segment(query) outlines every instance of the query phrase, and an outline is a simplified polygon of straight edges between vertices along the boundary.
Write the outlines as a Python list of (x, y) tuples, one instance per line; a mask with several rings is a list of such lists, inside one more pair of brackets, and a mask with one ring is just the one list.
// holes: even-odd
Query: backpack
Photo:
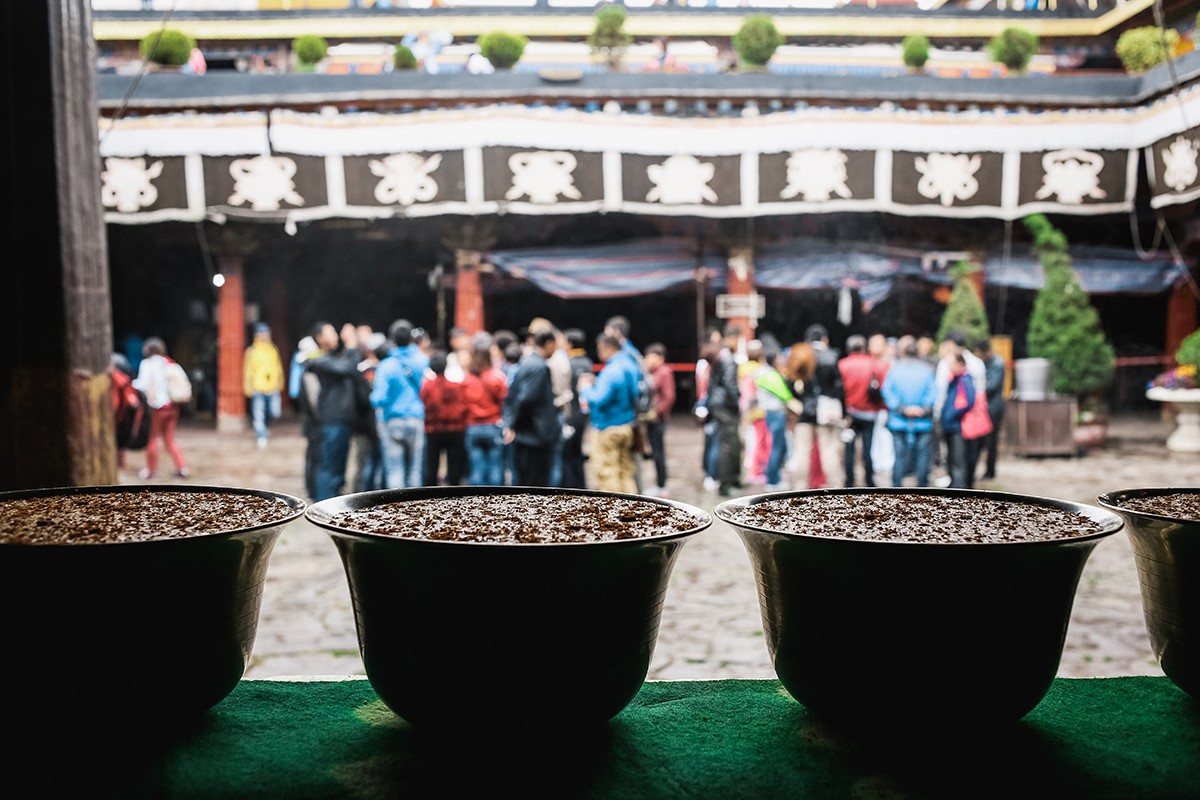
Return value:
[(639, 363), (639, 372), (636, 386), (635, 407), (637, 419), (641, 421), (654, 421), (657, 417), (654, 401), (655, 397), (653, 381), (648, 370)]
[(114, 409), (117, 448), (128, 450), (140, 450), (146, 447), (150, 435), (151, 409), (145, 392), (134, 387), (128, 377), (114, 373), (113, 388), (115, 398)]
[(171, 402), (181, 405), (186, 404), (192, 400), (192, 389), (190, 381), (182, 365), (174, 361), (168, 361), (165, 368), (165, 376), (168, 396)]

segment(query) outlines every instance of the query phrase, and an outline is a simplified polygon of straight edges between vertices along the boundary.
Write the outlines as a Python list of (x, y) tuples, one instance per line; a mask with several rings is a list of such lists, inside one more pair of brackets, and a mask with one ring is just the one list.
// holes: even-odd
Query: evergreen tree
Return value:
[(1025, 225), (1033, 237), (1034, 250), (1043, 268), (1044, 282), (1036, 297), (1030, 318), (1026, 342), (1028, 355), (1047, 359), (1052, 366), (1054, 392), (1079, 398), (1081, 411), (1094, 405), (1095, 396), (1111, 382), (1115, 371), (1115, 351), (1105, 336), (1098, 314), (1074, 273), (1064, 234), (1053, 226), (1043, 214), (1025, 218)]
[(949, 270), (955, 281), (951, 296), (943, 315), (937, 333), (937, 339), (940, 343), (952, 329), (962, 332), (969, 347), (974, 347), (976, 343), (990, 339), (990, 331), (984, 307), (978, 294), (973, 276), (979, 269), (978, 265), (965, 261), (960, 261)]

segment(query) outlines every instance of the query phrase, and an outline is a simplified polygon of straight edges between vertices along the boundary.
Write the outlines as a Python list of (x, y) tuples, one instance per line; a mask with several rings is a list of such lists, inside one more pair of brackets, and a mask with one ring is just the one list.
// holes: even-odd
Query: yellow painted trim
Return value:
[[(531, 37), (587, 36), (594, 27), (593, 17), (584, 14), (568, 16), (510, 15), (464, 16), (409, 16), (400, 14), (377, 17), (312, 18), (298, 15), (294, 18), (260, 20), (245, 19), (179, 20), (171, 24), (199, 40), (289, 40), (305, 34), (316, 34), (329, 39), (397, 40), (405, 34), (425, 30), (445, 30), (456, 36), (473, 37), (495, 30), (507, 30)], [(838, 36), (895, 38), (918, 33), (934, 38), (990, 38), (1009, 26), (1017, 26), (1043, 38), (1099, 36), (1151, 6), (1154, 0), (1130, 0), (1099, 17), (1088, 19), (1043, 18), (1033, 13), (1020, 19), (927, 17), (900, 18), (884, 15), (877, 17), (826, 15), (774, 17), (775, 25), (784, 36)], [(636, 37), (667, 35), (680, 37), (732, 36), (741, 25), (742, 17), (728, 15), (630, 14), (625, 29)], [(92, 30), (97, 41), (138, 41), (162, 26), (154, 20), (95, 20)]]

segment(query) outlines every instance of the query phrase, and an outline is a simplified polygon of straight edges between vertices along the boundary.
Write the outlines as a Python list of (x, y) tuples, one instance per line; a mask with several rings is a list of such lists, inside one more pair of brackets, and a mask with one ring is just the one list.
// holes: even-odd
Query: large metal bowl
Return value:
[[(735, 529), (746, 547), (756, 574), (766, 644), (779, 679), (792, 696), (827, 722), (853, 730), (879, 733), (909, 730), (945, 732), (990, 727), (1019, 720), (1041, 701), (1057, 673), (1078, 580), (1088, 556), (1101, 539), (1121, 529), (1117, 515), (1084, 505), (1045, 498), (977, 490), (864, 488), (796, 491), (743, 497), (720, 503), (713, 513)], [(989, 544), (891, 542), (778, 532), (734, 522), (730, 515), (739, 507), (785, 498), (835, 494), (857, 494), (864, 502), (872, 494), (919, 495), (1028, 503), (1075, 511), (1099, 523), (1103, 531), (1074, 538)]]
[(1099, 495), (1099, 504), (1123, 517), (1137, 565), (1144, 615), (1149, 641), (1163, 671), (1177, 686), (1196, 698), (1200, 698), (1200, 521), (1133, 510), (1125, 506), (1131, 499), (1176, 494), (1200, 495), (1200, 487), (1178, 488), (1154, 487), (1121, 490)]
[(5, 653), (0, 662), (0, 706), (11, 719), (55, 719), (61, 724), (117, 723), (142, 718), (165, 723), (195, 716), (223, 700), (241, 680), (253, 646), (269, 555), (284, 526), (301, 516), (306, 504), (298, 498), (267, 491), (191, 485), (75, 487), (0, 493), (0, 501), (77, 494), (216, 492), (281, 500), (289, 508), (286, 517), (264, 525), (183, 537), (121, 542), (58, 544), (0, 544), (0, 637)]
[[(669, 500), (584, 490), (489, 486), (485, 487), (436, 487), (375, 491), (338, 497), (313, 504), (306, 517), (331, 535), (343, 561), (352, 598), (358, 639), (367, 677), (386, 706), (415, 726), (469, 732), (496, 727), (553, 729), (594, 725), (608, 721), (629, 703), (646, 680), (670, 573), (684, 542), (711, 525), (711, 518), (704, 510)], [(686, 509), (703, 522), (673, 534), (611, 541), (551, 544), (511, 544), (425, 540), (351, 530), (332, 523), (339, 513), (405, 500), (489, 495), (498, 493), (565, 494), (592, 497), (599, 503), (618, 497)]]

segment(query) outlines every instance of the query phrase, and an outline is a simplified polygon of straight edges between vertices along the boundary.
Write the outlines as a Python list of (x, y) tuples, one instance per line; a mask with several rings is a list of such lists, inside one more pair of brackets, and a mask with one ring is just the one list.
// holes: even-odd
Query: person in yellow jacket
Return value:
[(250, 399), (252, 420), (258, 449), (267, 447), (269, 421), (281, 416), (281, 393), (284, 383), (284, 372), (279, 351), (272, 341), (270, 327), (265, 323), (260, 322), (255, 325), (253, 342), (245, 349), (243, 368), (244, 395)]

